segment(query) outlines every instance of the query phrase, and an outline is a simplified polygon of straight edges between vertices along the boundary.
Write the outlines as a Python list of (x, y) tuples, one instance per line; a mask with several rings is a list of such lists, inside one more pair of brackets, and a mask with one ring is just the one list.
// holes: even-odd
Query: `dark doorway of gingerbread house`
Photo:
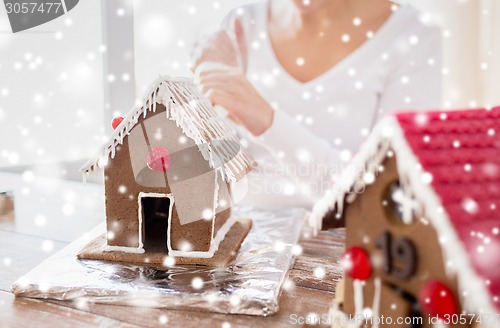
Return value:
[(143, 241), (145, 251), (150, 252), (167, 252), (167, 240), (169, 219), (171, 214), (172, 205), (171, 198), (166, 195), (158, 195), (150, 196), (146, 195), (142, 196), (140, 200), (141, 204), (142, 220), (144, 228), (143, 231), (144, 234)]

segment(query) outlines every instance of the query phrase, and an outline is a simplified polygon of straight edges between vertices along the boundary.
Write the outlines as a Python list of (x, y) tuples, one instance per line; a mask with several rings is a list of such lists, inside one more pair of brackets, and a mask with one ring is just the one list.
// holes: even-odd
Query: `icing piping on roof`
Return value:
[[(207, 99), (202, 96), (190, 79), (184, 78), (173, 78), (166, 76), (160, 76), (147, 89), (143, 97), (142, 105), (133, 108), (111, 135), (109, 139), (93, 157), (80, 168), (85, 182), (87, 176), (97, 168), (105, 166), (108, 160), (115, 157), (117, 146), (123, 144), (124, 139), (138, 122), (140, 116), (146, 117), (149, 112), (156, 112), (156, 103), (165, 105), (167, 118), (175, 121), (177, 126), (181, 128), (184, 134), (193, 140), (202, 154), (204, 159), (208, 161), (211, 168), (219, 171), (224, 181), (236, 182), (247, 174), (256, 165), (253, 159), (242, 147), (238, 149), (239, 141), (235, 133), (217, 114)], [(230, 142), (219, 142), (222, 140)]]
[[(389, 149), (393, 149), (397, 159), (397, 168), (401, 181), (410, 186), (407, 190), (413, 190), (415, 198), (422, 204), (426, 211), (426, 216), (433, 225), (441, 238), (440, 243), (442, 247), (444, 262), (448, 275), (456, 274), (458, 279), (459, 295), (462, 307), (472, 313), (496, 313), (496, 307), (491, 303), (490, 294), (480, 277), (476, 273), (471, 264), (466, 251), (453, 226), (438, 196), (430, 185), (419, 161), (405, 139), (404, 134), (396, 118), (391, 116), (384, 119), (375, 127), (371, 136), (363, 145), (358, 153), (353, 159), (334, 186), (333, 190), (328, 192), (313, 208), (309, 223), (316, 231), (321, 229), (323, 217), (331, 210), (342, 214), (345, 198), (357, 183), (363, 183), (363, 177), (366, 172), (381, 164)], [(491, 322), (484, 327), (493, 327)]]

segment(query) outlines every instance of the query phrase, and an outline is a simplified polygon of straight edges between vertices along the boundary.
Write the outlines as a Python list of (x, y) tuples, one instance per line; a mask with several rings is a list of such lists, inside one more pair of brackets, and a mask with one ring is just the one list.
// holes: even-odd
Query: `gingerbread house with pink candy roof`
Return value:
[[(166, 256), (182, 258), (188, 263), (203, 264), (215, 255), (224, 239), (233, 229), (237, 220), (231, 216), (231, 186), (245, 177), (254, 165), (253, 159), (241, 146), (233, 130), (216, 113), (208, 100), (201, 95), (191, 80), (182, 78), (159, 77), (148, 89), (141, 105), (133, 109), (124, 117), (113, 120), (114, 131), (109, 140), (81, 169), (85, 178), (99, 167), (104, 167), (107, 236), (90, 244), (79, 256), (83, 258), (136, 262), (162, 263)], [(233, 254), (251, 227), (247, 223), (242, 229), (240, 221), (239, 235), (233, 239)]]
[(339, 282), (331, 312), (334, 327), (373, 327), (395, 325), (399, 317), (401, 327), (500, 327), (500, 107), (489, 109), (401, 113), (386, 118), (379, 123), (334, 187), (314, 208), (311, 223), (318, 229), (346, 226), (346, 251), (343, 261), (345, 272), (343, 280)]

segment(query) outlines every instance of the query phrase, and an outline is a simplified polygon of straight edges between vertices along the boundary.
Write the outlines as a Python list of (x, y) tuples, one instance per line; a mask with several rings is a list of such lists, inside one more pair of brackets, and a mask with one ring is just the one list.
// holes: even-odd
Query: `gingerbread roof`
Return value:
[(462, 304), (468, 310), (482, 310), (486, 313), (497, 313), (500, 309), (500, 228), (500, 107), (490, 109), (400, 113), (385, 119), (380, 122), (335, 186), (314, 208), (310, 223), (320, 228), (323, 217), (341, 213), (344, 205), (356, 197), (354, 188), (373, 183), (383, 160), (387, 156), (396, 156), (400, 180), (408, 185), (415, 198), (424, 206), (427, 218), (431, 221), (439, 234), (448, 270), (458, 273)]
[(152, 83), (146, 91), (141, 105), (134, 108), (127, 114), (108, 140), (94, 156), (81, 167), (84, 178), (98, 167), (104, 167), (108, 160), (114, 158), (117, 146), (123, 143), (125, 138), (137, 123), (141, 114), (145, 117), (151, 112), (155, 112), (157, 103), (165, 105), (167, 117), (176, 122), (177, 126), (181, 127), (184, 134), (195, 142), (203, 156), (209, 163), (211, 168), (217, 170), (225, 181), (237, 181), (244, 177), (255, 165), (253, 158), (240, 144), (235, 132), (229, 126), (216, 112), (208, 100), (203, 97), (191, 80), (186, 78), (173, 78), (166, 76), (161, 76)]

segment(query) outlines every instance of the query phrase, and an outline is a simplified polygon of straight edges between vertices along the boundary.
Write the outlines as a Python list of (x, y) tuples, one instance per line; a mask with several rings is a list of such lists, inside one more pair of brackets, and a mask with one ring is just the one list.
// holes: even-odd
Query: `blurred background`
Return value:
[[(114, 116), (126, 114), (147, 85), (159, 75), (190, 76), (190, 54), (194, 43), (205, 35), (217, 29), (221, 20), (230, 9), (253, 1), (243, 0), (147, 0), (84, 0), (64, 16), (30, 30), (12, 34), (4, 6), (0, 11), (0, 169), (19, 171), (30, 167), (31, 173), (79, 179), (77, 168), (91, 156), (108, 137), (111, 131), (110, 121)], [(444, 65), (442, 71), (444, 81), (443, 108), (456, 108), (499, 105), (500, 98), (500, 0), (402, 0), (397, 3), (410, 3), (422, 11), (422, 19), (434, 21), (441, 26), (444, 45)], [(62, 162), (75, 164), (69, 167)]]

